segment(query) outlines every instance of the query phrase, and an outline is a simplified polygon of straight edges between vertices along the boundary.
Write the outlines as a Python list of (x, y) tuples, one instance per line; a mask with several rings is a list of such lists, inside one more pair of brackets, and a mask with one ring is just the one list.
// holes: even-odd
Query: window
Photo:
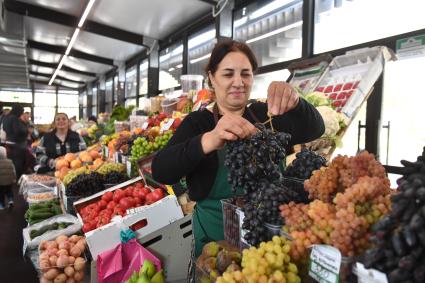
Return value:
[(106, 81), (105, 86), (105, 111), (110, 113), (112, 112), (112, 108), (113, 90), (113, 82), (112, 77), (111, 79)]
[(290, 76), (290, 72), (286, 69), (285, 70), (281, 70), (273, 72), (263, 74), (254, 76), (254, 80), (250, 98), (252, 99), (267, 98), (267, 92), (269, 84), (273, 81), (286, 81), (286, 79)]
[(423, 18), (423, 12), (425, 9), (425, 1), (421, 0), (388, 1), (386, 0), (342, 0), (338, 1), (330, 0), (316, 0), (315, 5), (315, 19), (314, 52), (319, 53), (391, 36), (420, 29), (425, 28), (425, 22)]
[(164, 90), (170, 88), (176, 87), (180, 85), (181, 70), (183, 66), (183, 46), (181, 42), (168, 47), (160, 52), (159, 67), (160, 71), (159, 76), (159, 90)]
[(239, 10), (235, 11), (234, 18), (234, 39), (240, 41), (245, 42), (251, 47), (257, 58), (259, 66), (264, 66), (301, 57), (302, 51), (302, 14), (303, 0), (276, 0), (274, 1), (258, 1)]
[(137, 69), (135, 65), (127, 70), (125, 75), (126, 81), (125, 97), (127, 98), (134, 97), (137, 95)]
[(149, 65), (148, 64), (148, 60), (146, 59), (141, 62), (139, 68), (139, 73), (140, 77), (139, 82), (139, 96), (143, 96), (146, 97), (148, 93), (148, 69)]
[(131, 105), (136, 105), (136, 98), (128, 98), (130, 99), (126, 99), (125, 102), (125, 107), (127, 107)]
[(211, 52), (217, 42), (216, 37), (216, 30), (214, 25), (210, 25), (199, 32), (194, 34), (189, 37), (188, 42), (188, 55), (189, 59), (188, 70), (188, 74), (194, 74), (205, 75), (204, 69), (211, 55)]
[(77, 120), (79, 119), (79, 97), (78, 92), (74, 92), (64, 91), (59, 90), (58, 95), (58, 112), (63, 112), (67, 114), (69, 118), (76, 116)]
[(32, 94), (31, 90), (16, 91), (2, 90), (0, 92), (0, 101), (5, 102), (13, 102), (28, 103), (32, 103)]
[(97, 115), (97, 109), (98, 111), (97, 104), (98, 101), (97, 100), (98, 91), (97, 87), (93, 87), (92, 92), (92, 110), (91, 115)]
[(118, 99), (118, 89), (119, 85), (117, 84), (119, 84), (118, 79), (118, 75), (115, 75), (114, 80), (114, 85), (113, 98), (113, 102), (116, 103), (117, 103)]
[(34, 90), (34, 124), (49, 124), (53, 122), (54, 117), (56, 110), (56, 90)]

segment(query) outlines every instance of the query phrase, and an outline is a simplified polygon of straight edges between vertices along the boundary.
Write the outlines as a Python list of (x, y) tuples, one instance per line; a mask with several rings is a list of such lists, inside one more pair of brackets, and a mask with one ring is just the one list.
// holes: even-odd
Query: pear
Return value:
[(164, 274), (163, 275), (163, 270), (158, 271), (160, 272), (155, 273), (153, 277), (151, 279), (151, 283), (165, 283)]
[(147, 277), (150, 278), (155, 274), (156, 270), (155, 265), (149, 260), (144, 260), (143, 266), (142, 267), (139, 272), (139, 276), (143, 275), (141, 274), (146, 274)]
[(147, 276), (147, 275), (143, 273), (141, 276), (140, 275), (137, 281), (137, 283), (151, 283), (151, 282)]

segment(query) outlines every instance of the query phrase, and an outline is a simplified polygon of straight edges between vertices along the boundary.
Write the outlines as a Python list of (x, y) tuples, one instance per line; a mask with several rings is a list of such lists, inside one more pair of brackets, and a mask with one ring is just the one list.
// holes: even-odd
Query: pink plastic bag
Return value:
[(136, 239), (132, 239), (126, 243), (122, 243), (118, 245), (113, 249), (109, 250), (98, 255), (97, 260), (98, 283), (111, 283), (124, 282), (131, 276), (134, 271), (138, 272), (143, 264), (144, 260), (147, 259), (155, 264), (157, 271), (161, 270), (161, 261), (137, 242)]

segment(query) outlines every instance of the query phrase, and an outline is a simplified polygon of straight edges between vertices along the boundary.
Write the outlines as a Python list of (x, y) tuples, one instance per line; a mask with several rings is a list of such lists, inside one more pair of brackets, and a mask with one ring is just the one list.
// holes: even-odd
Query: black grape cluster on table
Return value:
[(105, 184), (118, 184), (125, 181), (129, 178), (123, 173), (115, 171), (110, 171), (104, 175), (97, 172), (92, 172), (88, 174), (81, 174), (74, 177), (70, 183), (66, 187), (65, 192), (67, 196), (83, 197), (87, 197), (92, 195), (105, 189)]
[(412, 282), (413, 283), (425, 282), (425, 146), (422, 155), (418, 157), (416, 162), (400, 161), (405, 166), (402, 170), (404, 173), (403, 177), (399, 182), (399, 192), (392, 196), (392, 212), (373, 226), (373, 242), (376, 246), (366, 252), (364, 262), (366, 268), (374, 268), (387, 274), (388, 279), (390, 283), (402, 282), (407, 283)]
[(245, 215), (243, 226), (248, 231), (245, 235), (245, 240), (252, 245), (256, 245), (263, 241), (267, 240), (263, 224), (267, 222), (272, 224), (281, 225), (282, 221), (280, 216), (279, 205), (291, 201), (296, 201), (299, 197), (296, 192), (287, 189), (283, 184), (283, 179), (279, 169), (279, 163), (286, 157), (286, 153), (285, 149), (288, 145), (290, 138), (289, 134), (281, 132), (274, 132), (270, 129), (266, 129), (264, 125), (256, 124), (259, 131), (249, 139), (239, 140), (227, 143), (226, 150), (226, 154), (224, 163), (228, 170), (228, 181), (235, 193), (238, 187), (244, 190), (244, 203), (243, 211)]
[(301, 179), (305, 180), (311, 177), (313, 171), (317, 170), (326, 165), (327, 162), (325, 158), (317, 154), (316, 153), (305, 148), (304, 147), (301, 151), (296, 154), (296, 158), (286, 169), (284, 173), (285, 177), (292, 177)]

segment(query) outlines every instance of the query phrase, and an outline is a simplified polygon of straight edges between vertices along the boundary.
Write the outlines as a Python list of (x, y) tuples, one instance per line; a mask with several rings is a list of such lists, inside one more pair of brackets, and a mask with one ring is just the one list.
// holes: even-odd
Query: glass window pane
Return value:
[(79, 116), (79, 95), (77, 94), (66, 94), (70, 92), (61, 91), (58, 95), (58, 112), (63, 112), (67, 114), (70, 118), (74, 116), (76, 116), (78, 120)]
[(188, 74), (194, 74), (205, 75), (204, 69), (210, 57), (213, 48), (217, 41), (216, 38), (216, 30), (214, 26), (213, 24), (190, 36), (188, 42), (188, 53), (189, 59), (188, 70)]
[(125, 102), (125, 107), (132, 105), (136, 105), (136, 99), (134, 98), (129, 98), (131, 99), (126, 99)]
[(423, 12), (425, 9), (425, 1), (421, 0), (387, 1), (389, 0), (316, 0), (315, 5), (315, 19), (314, 52), (319, 53), (391, 36), (420, 29), (425, 28), (425, 22), (423, 18)]
[(49, 124), (53, 122), (55, 113), (55, 109), (54, 107), (36, 106), (34, 108), (34, 123), (37, 124)]
[(137, 89), (137, 71), (136, 66), (134, 66), (132, 67), (126, 71), (126, 76), (125, 74), (126, 80), (125, 98), (129, 97), (133, 97), (137, 95), (136, 93)]
[(277, 0), (273, 1), (258, 1), (235, 12), (234, 19), (234, 39), (247, 43), (253, 50), (258, 60), (259, 66), (264, 66), (301, 57), (302, 51), (302, 11), (303, 1), (299, 0)]
[(105, 84), (105, 111), (110, 113), (112, 110), (113, 89), (113, 80), (111, 79), (109, 80), (107, 80)]
[(0, 101), (5, 102), (15, 102), (28, 103), (32, 103), (32, 93), (30, 90), (26, 91), (17, 91), (1, 90), (0, 93)]
[(117, 74), (114, 78), (114, 86), (113, 101), (116, 102), (118, 101), (118, 77)]
[[(98, 96), (98, 91), (97, 87), (94, 87), (92, 90), (92, 106), (96, 106), (98, 103), (97, 94)], [(95, 111), (94, 113), (96, 113)]]
[(92, 106), (92, 111), (91, 115), (92, 115), (96, 116), (97, 114), (97, 108), (98, 110), (97, 105), (94, 106)]
[(143, 61), (142, 61), (139, 67), (140, 78), (139, 85), (139, 95), (142, 96), (147, 96), (148, 92), (148, 61), (147, 59)]
[(250, 97), (252, 99), (267, 98), (267, 91), (269, 86), (272, 81), (286, 81), (286, 79), (290, 76), (290, 72), (286, 69), (285, 70), (281, 70), (273, 72), (272, 72), (254, 76), (254, 81)]
[(159, 67), (160, 71), (159, 76), (159, 90), (162, 90), (179, 86), (180, 82), (181, 70), (183, 66), (183, 46), (181, 42), (160, 51), (160, 60)]
[(34, 103), (35, 106), (48, 106), (52, 107), (56, 106), (56, 93), (55, 91), (41, 90), (35, 90), (35, 94)]

